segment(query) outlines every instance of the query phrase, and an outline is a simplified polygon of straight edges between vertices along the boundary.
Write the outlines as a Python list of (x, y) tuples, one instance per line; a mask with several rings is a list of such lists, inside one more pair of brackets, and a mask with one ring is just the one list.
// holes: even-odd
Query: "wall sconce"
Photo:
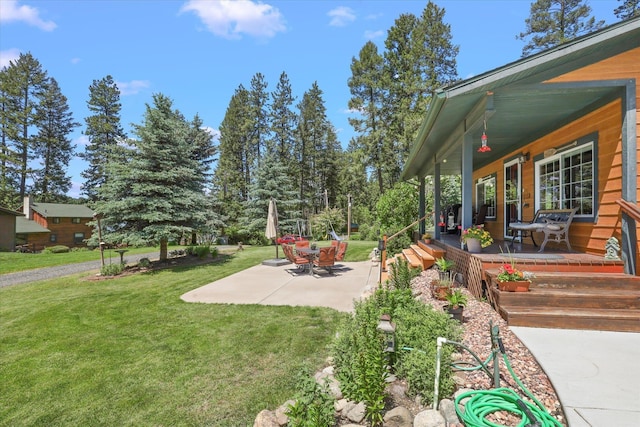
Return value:
[(518, 159), (518, 163), (522, 164), (530, 160), (530, 153), (528, 152), (520, 155)]
[(390, 315), (384, 314), (380, 316), (380, 320), (376, 328), (383, 333), (384, 337), (384, 352), (395, 352), (395, 325), (391, 321)]

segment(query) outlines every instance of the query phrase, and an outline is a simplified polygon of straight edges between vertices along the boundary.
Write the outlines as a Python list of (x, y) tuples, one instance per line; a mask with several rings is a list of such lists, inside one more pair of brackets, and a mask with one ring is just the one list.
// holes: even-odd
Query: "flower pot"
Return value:
[(498, 281), (498, 288), (500, 291), (513, 292), (528, 292), (531, 282), (527, 280), (520, 281), (508, 281), (506, 282)]
[(461, 322), (463, 321), (463, 311), (464, 307), (463, 306), (459, 306), (456, 308), (451, 308), (451, 307), (447, 305), (448, 306), (444, 306), (444, 309), (450, 314), (452, 318)]
[(466, 241), (467, 248), (468, 252), (473, 253), (478, 253), (482, 252), (482, 248), (481, 243), (479, 239), (471, 238), (467, 238)]

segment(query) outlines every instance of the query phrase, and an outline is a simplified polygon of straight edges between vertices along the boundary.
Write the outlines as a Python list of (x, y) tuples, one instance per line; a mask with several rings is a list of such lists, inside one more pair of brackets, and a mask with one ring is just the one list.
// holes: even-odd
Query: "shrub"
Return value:
[(89, 251), (89, 248), (87, 247), (75, 247), (70, 249), (72, 253), (73, 252), (82, 252)]
[(359, 227), (359, 239), (362, 240), (367, 240), (370, 228), (371, 228), (369, 225), (365, 224), (360, 224)]
[(389, 286), (393, 289), (404, 290), (411, 289), (411, 281), (416, 277), (420, 275), (420, 270), (411, 268), (408, 262), (405, 258), (398, 258), (395, 262), (391, 264), (389, 278)]
[(198, 246), (188, 246), (185, 250), (186, 254), (189, 255), (196, 256), (201, 259), (205, 258), (207, 256), (211, 253), (210, 247), (207, 245), (202, 245)]
[(209, 249), (211, 250), (210, 251), (212, 258), (216, 258), (218, 256), (219, 252), (218, 248), (217, 247), (213, 247)]
[(67, 253), (70, 251), (69, 247), (62, 245), (55, 245), (57, 246), (48, 247), (43, 249), (43, 253), (50, 253), (54, 254), (59, 253)]
[(149, 258), (145, 257), (140, 259), (139, 258), (138, 265), (139, 267), (144, 268), (148, 268), (151, 266), (151, 262)]
[(288, 426), (293, 427), (322, 426), (330, 426), (335, 424), (333, 398), (330, 393), (326, 381), (321, 385), (316, 381), (310, 369), (306, 367), (299, 372), (296, 387), (298, 391), (293, 405), (289, 405), (287, 415), (289, 418)]
[(102, 267), (100, 271), (102, 276), (114, 276), (118, 275), (124, 271), (125, 265), (123, 264), (118, 263), (114, 264), (108, 264)]

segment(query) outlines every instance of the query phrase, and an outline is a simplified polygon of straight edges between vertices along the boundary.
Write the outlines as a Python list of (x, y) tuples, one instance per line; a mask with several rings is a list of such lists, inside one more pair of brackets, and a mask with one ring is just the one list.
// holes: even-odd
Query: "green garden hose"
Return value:
[[(467, 427), (500, 427), (501, 425), (489, 421), (485, 417), (496, 412), (505, 411), (518, 416), (521, 420), (517, 427), (561, 427), (560, 423), (552, 417), (544, 406), (521, 382), (513, 370), (504, 352), (503, 359), (511, 375), (520, 387), (536, 404), (524, 401), (510, 388), (498, 388), (490, 390), (471, 391), (460, 394), (455, 400), (457, 414)], [(460, 402), (465, 399), (470, 399), (465, 402), (463, 408)]]

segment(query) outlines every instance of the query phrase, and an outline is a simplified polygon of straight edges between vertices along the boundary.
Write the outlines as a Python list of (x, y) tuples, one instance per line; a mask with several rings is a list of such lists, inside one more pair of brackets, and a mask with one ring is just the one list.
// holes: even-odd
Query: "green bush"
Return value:
[(335, 424), (334, 413), (334, 400), (330, 393), (326, 382), (321, 385), (316, 381), (310, 369), (306, 367), (299, 372), (296, 387), (298, 393), (295, 398), (295, 403), (288, 408), (287, 415), (289, 418), (288, 427), (320, 427), (331, 426)]
[(197, 246), (188, 246), (185, 250), (185, 251), (187, 255), (196, 256), (201, 259), (202, 259), (206, 257), (211, 253), (211, 248), (207, 245), (201, 245)]
[(71, 252), (83, 252), (91, 250), (87, 247), (73, 247), (75, 248), (71, 248)]
[(43, 253), (50, 253), (54, 254), (61, 253), (67, 253), (70, 251), (69, 247), (62, 245), (55, 245), (57, 246), (48, 247), (43, 249)]
[(102, 276), (115, 276), (123, 272), (125, 267), (125, 265), (123, 264), (118, 263), (114, 264), (108, 264), (103, 266), (100, 271)]
[(151, 262), (149, 258), (145, 257), (138, 260), (138, 266), (142, 268), (147, 268), (151, 266)]
[(389, 278), (389, 286), (393, 289), (404, 290), (411, 289), (411, 281), (416, 277), (420, 275), (420, 270), (411, 268), (408, 262), (405, 258), (398, 258), (395, 262), (391, 264)]

